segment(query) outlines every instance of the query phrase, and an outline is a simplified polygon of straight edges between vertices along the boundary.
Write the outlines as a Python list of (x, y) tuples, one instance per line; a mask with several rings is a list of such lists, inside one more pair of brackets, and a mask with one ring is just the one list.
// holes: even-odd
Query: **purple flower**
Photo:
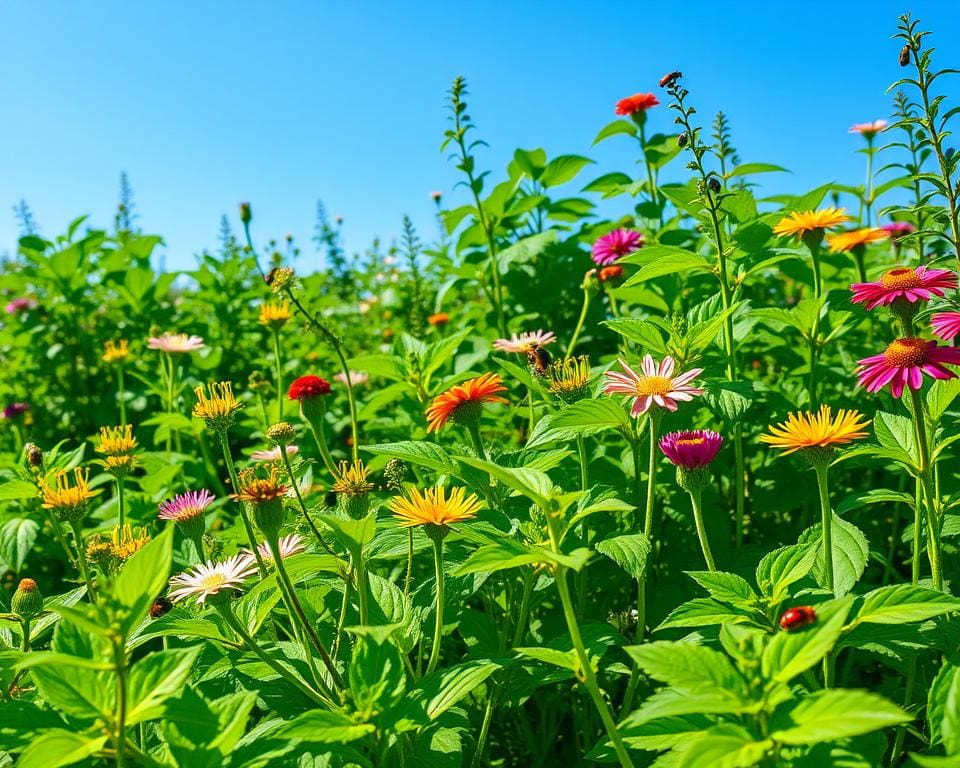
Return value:
[(30, 405), (22, 402), (14, 402), (7, 405), (3, 410), (3, 419), (13, 419), (29, 411), (30, 409)]
[(613, 263), (622, 257), (641, 248), (644, 242), (642, 233), (636, 231), (623, 229), (617, 229), (600, 238), (594, 243), (592, 250), (592, 258), (599, 266), (605, 266)]
[(706, 430), (696, 430), (668, 433), (661, 438), (659, 444), (662, 451), (671, 462), (677, 466), (686, 469), (702, 468), (710, 464), (721, 448), (723, 441), (722, 436), (715, 432)]
[(177, 495), (173, 499), (163, 502), (159, 506), (159, 519), (173, 521), (181, 523), (202, 516), (206, 508), (214, 501), (215, 497), (210, 491), (205, 489), (198, 491), (190, 491)]

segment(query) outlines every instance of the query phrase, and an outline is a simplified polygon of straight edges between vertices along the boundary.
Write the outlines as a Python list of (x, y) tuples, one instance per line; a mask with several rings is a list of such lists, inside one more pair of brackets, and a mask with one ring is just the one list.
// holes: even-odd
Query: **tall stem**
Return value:
[(661, 413), (654, 407), (648, 412), (649, 430), (648, 479), (647, 485), (644, 524), (644, 532), (649, 541), (652, 535), (654, 505), (656, 484), (657, 456), (657, 443)]
[(120, 421), (120, 426), (126, 426), (126, 411), (125, 398), (124, 375), (123, 367), (122, 364), (117, 366), (117, 381), (118, 393), (117, 393)]
[(488, 460), (488, 455), (484, 446), (478, 424), (475, 420), (467, 425), (467, 429), (471, 436), (475, 450), (478, 455), (478, 457), (484, 460)]
[(934, 589), (942, 592), (941, 548), (939, 515), (937, 508), (938, 501), (932, 478), (932, 470), (923, 402), (919, 390), (908, 388), (911, 396), (913, 416), (920, 459), (919, 473), (924, 500), (928, 540), (928, 555)]
[(588, 312), (591, 297), (590, 288), (584, 285), (584, 296), (580, 314), (574, 331), (564, 357), (564, 360), (569, 360), (576, 346), (579, 336), (581, 332)]
[(83, 539), (79, 521), (70, 521), (70, 526), (74, 537), (77, 553), (77, 562), (81, 576), (87, 588), (87, 592), (91, 603), (95, 604), (98, 602), (97, 596), (91, 576), (86, 556), (83, 545)]
[(282, 362), (279, 336), (279, 332), (276, 328), (272, 328), (273, 343), (274, 349), (277, 398), (277, 422), (282, 421), (283, 399), (284, 388), (282, 368)]
[(821, 537), (824, 568), (825, 587), (833, 593), (834, 587), (833, 552), (832, 547), (832, 510), (829, 497), (827, 474), (827, 461), (821, 461), (814, 466), (817, 477), (822, 518), (822, 533)]
[(281, 455), (289, 481), (294, 490), (302, 516), (307, 523), (321, 547), (325, 549), (329, 554), (333, 554), (311, 518), (300, 491), (298, 481), (294, 474), (290, 460), (286, 450), (286, 446), (280, 446)]
[(118, 498), (118, 524), (121, 530), (125, 524), (125, 485), (123, 477), (116, 477), (116, 486)]
[(125, 652), (122, 642), (114, 642), (115, 670), (117, 677), (117, 708), (115, 745), (116, 753), (116, 765), (121, 768), (125, 765), (126, 730), (127, 708), (127, 674)]
[[(244, 502), (238, 500), (237, 504), (251, 550), (255, 557), (261, 577), (265, 577), (268, 572), (258, 547), (254, 531), (245, 507)], [(238, 493), (240, 489), (238, 478), (229, 445), (226, 430), (218, 430), (221, 447), (231, 484), (234, 493)]]
[(714, 572), (717, 570), (712, 554), (703, 520), (701, 501), (702, 495), (701, 489), (697, 489), (689, 490), (696, 529), (704, 558), (709, 571)]
[(438, 532), (431, 535), (434, 549), (436, 592), (435, 628), (431, 651), (426, 671), (427, 676), (436, 669), (439, 658), (443, 626), (443, 616), (445, 584), (443, 553), (443, 536)]

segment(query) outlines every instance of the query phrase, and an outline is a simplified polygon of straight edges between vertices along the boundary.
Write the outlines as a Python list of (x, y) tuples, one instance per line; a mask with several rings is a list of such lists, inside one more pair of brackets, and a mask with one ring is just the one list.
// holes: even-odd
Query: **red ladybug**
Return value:
[(813, 607), (807, 606), (800, 606), (789, 609), (782, 614), (779, 621), (780, 626), (783, 630), (788, 632), (798, 630), (810, 625), (816, 621), (816, 612)]

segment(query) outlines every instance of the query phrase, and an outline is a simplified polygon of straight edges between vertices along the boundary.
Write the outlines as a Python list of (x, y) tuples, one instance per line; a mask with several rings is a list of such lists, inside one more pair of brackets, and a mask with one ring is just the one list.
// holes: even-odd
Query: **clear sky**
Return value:
[[(893, 35), (898, 13), (911, 9), (933, 32), (939, 66), (960, 68), (960, 4), (938, 0), (846, 2), (546, 2), (292, 2), (66, 2), (38, 1), (0, 4), (0, 252), (14, 250), (18, 231), (11, 209), (21, 198), (28, 200), (44, 236), (56, 236), (77, 215), (89, 213), (97, 226), (112, 222), (121, 169), (129, 174), (142, 229), (165, 236), (167, 267), (190, 268), (195, 252), (216, 246), (219, 217), (242, 200), (252, 201), (258, 241), (291, 233), (309, 250), (318, 197), (332, 214), (343, 215), (347, 250), (362, 249), (375, 237), (394, 239), (407, 212), (427, 238), (435, 234), (431, 190), (441, 190), (451, 207), (464, 199), (454, 171), (438, 149), (445, 125), (444, 93), (458, 73), (468, 77), (471, 114), (491, 149), (480, 151), (479, 165), (501, 175), (516, 146), (589, 155), (599, 164), (581, 175), (583, 182), (612, 169), (634, 173), (635, 147), (623, 136), (589, 147), (621, 96), (653, 90), (664, 71), (681, 69), (704, 124), (721, 108), (732, 121), (734, 142), (744, 161), (775, 162), (794, 172), (778, 181), (778, 190), (799, 191), (829, 181), (861, 183), (860, 138), (846, 134), (850, 124), (888, 116), (891, 100), (884, 89), (901, 75)], [(672, 113), (659, 107), (650, 114), (653, 130), (672, 130)], [(944, 78), (954, 106), (959, 106), (960, 80)]]

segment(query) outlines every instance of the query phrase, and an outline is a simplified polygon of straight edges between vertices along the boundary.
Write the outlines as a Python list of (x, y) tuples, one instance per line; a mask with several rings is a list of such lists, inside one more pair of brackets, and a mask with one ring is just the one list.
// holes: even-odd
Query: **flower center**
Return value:
[(923, 285), (922, 279), (918, 276), (913, 268), (903, 267), (898, 267), (887, 272), (882, 276), (880, 282), (885, 288), (893, 290), (917, 288)]
[(217, 591), (224, 586), (227, 580), (225, 576), (221, 573), (213, 573), (206, 577), (203, 581), (201, 585), (202, 588), (208, 590)]
[(902, 368), (922, 365), (927, 360), (927, 342), (920, 338), (911, 337), (894, 340), (885, 350), (884, 355), (886, 362), (893, 366)]
[(671, 379), (660, 376), (647, 376), (640, 379), (636, 382), (636, 393), (641, 396), (666, 395), (672, 390), (672, 383)]
[(680, 438), (676, 440), (676, 445), (681, 446), (699, 446), (705, 444), (706, 440), (702, 437), (688, 437), (686, 438)]

